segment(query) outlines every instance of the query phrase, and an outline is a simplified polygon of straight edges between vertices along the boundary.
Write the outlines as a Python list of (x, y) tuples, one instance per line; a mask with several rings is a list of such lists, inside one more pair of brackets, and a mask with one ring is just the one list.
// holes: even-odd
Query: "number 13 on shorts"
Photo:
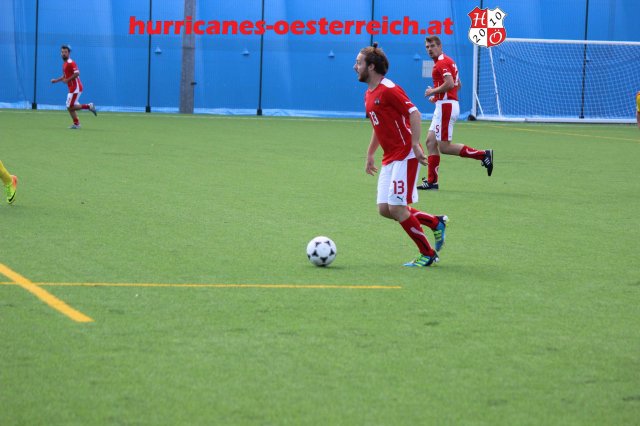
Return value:
[(393, 183), (393, 190), (395, 195), (404, 195), (406, 186), (405, 185), (405, 181), (403, 180), (394, 180)]
[(378, 185), (377, 204), (383, 203), (391, 205), (406, 205), (417, 201), (417, 192), (415, 185), (419, 170), (419, 164), (416, 158), (404, 159), (406, 160), (395, 161), (382, 167), (378, 179)]

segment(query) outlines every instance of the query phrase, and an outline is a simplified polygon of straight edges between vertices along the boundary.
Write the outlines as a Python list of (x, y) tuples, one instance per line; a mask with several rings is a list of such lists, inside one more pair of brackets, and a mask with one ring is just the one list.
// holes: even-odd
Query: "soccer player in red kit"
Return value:
[(493, 150), (477, 150), (462, 144), (452, 144), (453, 127), (459, 115), (459, 108), (457, 92), (460, 86), (457, 67), (454, 61), (443, 53), (440, 39), (436, 36), (428, 36), (425, 44), (427, 52), (434, 62), (432, 73), (434, 87), (429, 86), (425, 92), (425, 97), (429, 98), (436, 106), (426, 142), (428, 154), (428, 169), (427, 178), (423, 178), (423, 183), (417, 188), (423, 190), (439, 190), (438, 180), (440, 157), (440, 153), (475, 159), (481, 161), (482, 166), (486, 167), (490, 177), (493, 169)]
[(74, 123), (68, 128), (73, 129), (80, 129), (81, 127), (76, 111), (82, 109), (91, 111), (97, 117), (97, 112), (93, 103), (81, 104), (78, 101), (83, 89), (82, 83), (79, 77), (80, 73), (76, 63), (70, 58), (71, 48), (67, 45), (61, 45), (61, 57), (63, 61), (63, 75), (58, 78), (51, 79), (51, 83), (57, 83), (61, 81), (67, 84), (69, 91), (66, 102), (67, 109)]
[[(370, 47), (363, 48), (357, 56), (354, 68), (360, 81), (368, 85), (365, 95), (365, 104), (366, 112), (373, 126), (373, 130), (368, 150), (365, 171), (372, 176), (379, 171), (375, 165), (374, 155), (378, 147), (382, 147), (383, 152), (382, 165), (378, 178), (377, 201), (379, 214), (384, 217), (398, 221), (403, 229), (416, 245), (420, 253), (417, 258), (404, 266), (419, 267), (428, 267), (439, 260), (437, 250), (440, 250), (444, 242), (447, 217), (431, 215), (408, 206), (417, 200), (416, 182), (420, 164), (426, 165), (427, 160), (420, 144), (421, 116), (417, 108), (410, 100), (402, 88), (385, 77), (389, 66), (388, 60), (384, 52), (375, 43)], [(436, 251), (431, 247), (421, 225), (425, 225), (434, 231), (436, 242)]]

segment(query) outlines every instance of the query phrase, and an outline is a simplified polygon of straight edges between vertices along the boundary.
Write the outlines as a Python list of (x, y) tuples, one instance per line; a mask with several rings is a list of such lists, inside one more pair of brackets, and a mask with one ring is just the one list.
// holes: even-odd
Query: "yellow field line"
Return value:
[(36, 285), (43, 286), (70, 286), (93, 287), (174, 287), (197, 288), (259, 288), (282, 289), (354, 289), (375, 290), (380, 289), (384, 290), (395, 289), (401, 289), (401, 286), (362, 285), (346, 285), (296, 284), (188, 284), (190, 283), (182, 284), (142, 283), (65, 283), (41, 282)]
[(0, 263), (0, 273), (10, 279), (17, 285), (28, 291), (53, 308), (75, 321), (80, 322), (92, 322), (93, 319), (76, 310), (68, 305), (63, 301), (59, 299), (21, 275)]
[(633, 139), (631, 138), (626, 138), (606, 136), (602, 136), (590, 134), (584, 134), (564, 132), (560, 132), (537, 129), (530, 129), (522, 128), (511, 126), (486, 124), (485, 126), (488, 127), (499, 128), (507, 130), (512, 130), (528, 132), (541, 133), (560, 135), (569, 136), (574, 136), (585, 137), (593, 139), (605, 139), (627, 141), (640, 142), (640, 138)]

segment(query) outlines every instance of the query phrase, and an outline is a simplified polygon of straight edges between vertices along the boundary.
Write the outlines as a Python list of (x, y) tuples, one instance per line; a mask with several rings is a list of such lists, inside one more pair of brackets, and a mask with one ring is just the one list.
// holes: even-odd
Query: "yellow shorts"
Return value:
[(637, 112), (640, 113), (640, 92), (638, 92), (636, 96)]

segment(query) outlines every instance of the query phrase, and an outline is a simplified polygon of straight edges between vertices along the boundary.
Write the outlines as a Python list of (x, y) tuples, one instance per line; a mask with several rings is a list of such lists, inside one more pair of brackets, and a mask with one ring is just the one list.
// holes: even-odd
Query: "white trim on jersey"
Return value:
[[(406, 145), (406, 142), (403, 137), (402, 132), (398, 123), (395, 119), (394, 122), (396, 125), (398, 132), (403, 143), (403, 145)], [(404, 118), (403, 116), (403, 120), (404, 122)]]
[(389, 88), (392, 88), (396, 86), (394, 82), (389, 79), (385, 77), (385, 78), (382, 79), (380, 83)]

